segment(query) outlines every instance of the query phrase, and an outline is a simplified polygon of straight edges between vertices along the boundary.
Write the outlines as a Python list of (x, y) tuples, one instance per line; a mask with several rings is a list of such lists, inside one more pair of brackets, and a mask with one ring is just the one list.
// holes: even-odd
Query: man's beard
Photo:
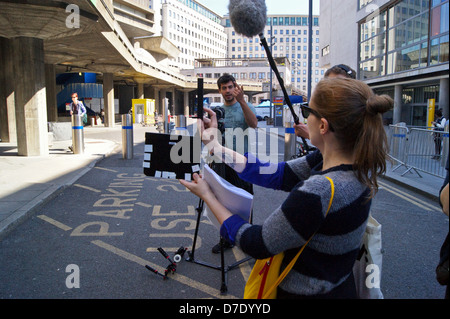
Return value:
[(224, 98), (226, 102), (232, 102), (234, 100), (234, 96), (232, 95), (226, 95)]

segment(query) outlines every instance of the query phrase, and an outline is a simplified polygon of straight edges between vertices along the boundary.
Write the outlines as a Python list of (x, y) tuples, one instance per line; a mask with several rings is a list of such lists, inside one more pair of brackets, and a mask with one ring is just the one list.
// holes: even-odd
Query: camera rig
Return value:
[(145, 269), (146, 268), (157, 275), (162, 276), (164, 280), (169, 279), (168, 274), (172, 273), (173, 275), (176, 271), (177, 266), (176, 262), (182, 261), (181, 260), (184, 254), (187, 250), (187, 248), (181, 247), (176, 251), (173, 261), (170, 257), (165, 251), (163, 248), (159, 247), (157, 250), (162, 254), (165, 259), (169, 261), (170, 264), (165, 268), (164, 274), (161, 273), (157, 270), (148, 265), (145, 265)]

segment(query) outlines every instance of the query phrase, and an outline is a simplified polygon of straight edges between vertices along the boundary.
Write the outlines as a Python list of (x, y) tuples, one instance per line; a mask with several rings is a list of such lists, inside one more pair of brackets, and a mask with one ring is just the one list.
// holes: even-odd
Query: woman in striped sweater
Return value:
[[(239, 155), (221, 146), (217, 141), (215, 113), (206, 109), (212, 119), (203, 119), (204, 130), (201, 138), (214, 155), (220, 154), (224, 161), (238, 172), (241, 178), (258, 185), (290, 192), (284, 203), (267, 218), (262, 225), (252, 225), (231, 213), (217, 200), (206, 182), (197, 174), (192, 182), (179, 181), (196, 195), (202, 198), (221, 223), (221, 236), (240, 247), (247, 254), (258, 259), (266, 258), (285, 251), (282, 270), (312, 235), (316, 233), (290, 272), (278, 288), (277, 298), (356, 298), (356, 293), (352, 271), (366, 225), (372, 198), (377, 190), (377, 176), (385, 171), (386, 165), (387, 143), (381, 114), (393, 108), (393, 101), (389, 96), (376, 96), (365, 83), (356, 80), (335, 78), (322, 80), (316, 87), (308, 107), (304, 104), (301, 108), (309, 129), (311, 142), (319, 150), (305, 157), (282, 163), (262, 163), (252, 154)], [(330, 183), (325, 176), (331, 177), (335, 185), (335, 193), (329, 214), (325, 216), (331, 193)]]

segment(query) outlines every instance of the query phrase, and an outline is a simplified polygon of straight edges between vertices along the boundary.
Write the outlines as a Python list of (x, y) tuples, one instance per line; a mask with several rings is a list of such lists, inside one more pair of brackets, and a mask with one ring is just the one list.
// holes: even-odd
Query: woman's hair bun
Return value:
[(372, 94), (368, 99), (366, 103), (366, 111), (373, 115), (382, 114), (392, 109), (394, 105), (394, 101), (393, 100), (390, 96), (386, 95), (380, 95)]

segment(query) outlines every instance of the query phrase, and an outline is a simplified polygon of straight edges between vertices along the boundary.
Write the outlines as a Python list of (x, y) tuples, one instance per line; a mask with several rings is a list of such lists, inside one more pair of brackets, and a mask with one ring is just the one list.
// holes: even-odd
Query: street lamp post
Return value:
[[(273, 73), (271, 68), (269, 66), (270, 74), (270, 116), (274, 121), (275, 115), (273, 107)], [(272, 54), (273, 40), (273, 18), (270, 18), (270, 51)]]

